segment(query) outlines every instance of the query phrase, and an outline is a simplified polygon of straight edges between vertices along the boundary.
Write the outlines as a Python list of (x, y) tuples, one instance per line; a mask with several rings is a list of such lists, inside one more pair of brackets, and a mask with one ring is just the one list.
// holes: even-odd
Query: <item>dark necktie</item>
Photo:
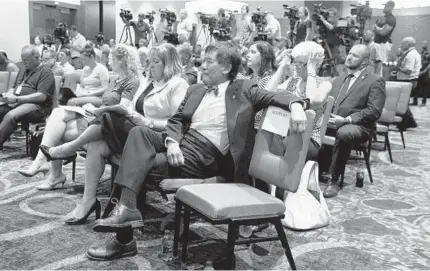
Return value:
[(214, 96), (218, 96), (219, 91), (218, 86), (206, 86), (205, 89), (206, 89), (208, 93), (212, 92), (216, 95)]
[(347, 93), (351, 80), (354, 76), (354, 74), (348, 74), (345, 81), (344, 82), (336, 100), (332, 111), (335, 115), (336, 114), (339, 107), (340, 102), (341, 102)]
[(135, 107), (136, 111), (144, 115), (144, 112), (143, 107), (144, 101), (146, 97), (153, 88), (154, 90), (154, 86), (153, 83), (150, 83), (147, 88), (141, 95), (138, 99)]

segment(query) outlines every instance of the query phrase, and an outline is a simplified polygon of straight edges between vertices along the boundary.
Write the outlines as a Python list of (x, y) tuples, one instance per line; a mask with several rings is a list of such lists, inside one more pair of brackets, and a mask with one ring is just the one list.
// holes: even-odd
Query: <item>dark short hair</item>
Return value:
[(258, 76), (261, 77), (266, 76), (273, 73), (276, 68), (275, 64), (276, 62), (276, 57), (273, 48), (268, 42), (262, 41), (258, 41), (254, 43), (261, 56), (261, 67), (260, 67)]
[(216, 52), (216, 60), (219, 64), (223, 65), (227, 64), (231, 65), (231, 69), (228, 75), (229, 80), (234, 80), (238, 73), (241, 63), (241, 55), (239, 49), (230, 41), (225, 42), (217, 42), (213, 44), (208, 45), (205, 51), (206, 55), (211, 53)]
[(71, 28), (72, 31), (77, 31), (78, 30), (76, 26), (74, 25), (72, 25)]
[(91, 56), (95, 57), (96, 55), (94, 49), (91, 45), (85, 45), (85, 46), (81, 52), (81, 54), (85, 55), (86, 56)]

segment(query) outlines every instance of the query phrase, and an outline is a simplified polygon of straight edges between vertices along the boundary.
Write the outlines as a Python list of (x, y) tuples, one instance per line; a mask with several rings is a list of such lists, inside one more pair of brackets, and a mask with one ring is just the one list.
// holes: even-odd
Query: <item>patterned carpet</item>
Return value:
[[(413, 107), (412, 110), (420, 127), (406, 132), (406, 150), (402, 148), (399, 134), (395, 132), (390, 133), (394, 163), (389, 163), (388, 152), (373, 150), (370, 158), (375, 183), (371, 186), (366, 176), (364, 189), (355, 188), (355, 173), (358, 168), (365, 169), (363, 161), (349, 161), (345, 179), (346, 185), (338, 197), (327, 200), (333, 220), (330, 226), (317, 230), (305, 232), (286, 231), (298, 269), (428, 269), (430, 265), (430, 169), (429, 160), (430, 146), (427, 142), (430, 138), (430, 107)], [(166, 202), (156, 193), (149, 193), (150, 214), (143, 232), (136, 231), (138, 242), (138, 256), (107, 262), (95, 262), (87, 260), (84, 254), (87, 248), (93, 244), (106, 242), (112, 235), (96, 233), (91, 230), (94, 215), (85, 226), (68, 226), (63, 223), (64, 218), (72, 211), (82, 192), (84, 159), (80, 158), (77, 169), (77, 179), (75, 183), (68, 181), (65, 188), (49, 192), (38, 192), (34, 187), (43, 181), (43, 174), (33, 178), (25, 178), (16, 173), (17, 168), (28, 166), (31, 162), (25, 155), (25, 147), (22, 139), (14, 139), (5, 144), (5, 149), (0, 154), (0, 269), (173, 269), (203, 269), (205, 261), (215, 259), (225, 249), (226, 228), (212, 226), (199, 220), (194, 220), (191, 229), (192, 240), (188, 262), (182, 264), (167, 257), (160, 256), (162, 235), (159, 230), (160, 222), (166, 213), (173, 212), (173, 201)], [(279, 242), (272, 242), (249, 246), (237, 246), (236, 253), (236, 269), (290, 269)], [(101, 183), (98, 193), (102, 203), (106, 205), (110, 184), (108, 170)], [(69, 165), (64, 171), (71, 179), (71, 171)], [(272, 227), (262, 234), (274, 232)]]

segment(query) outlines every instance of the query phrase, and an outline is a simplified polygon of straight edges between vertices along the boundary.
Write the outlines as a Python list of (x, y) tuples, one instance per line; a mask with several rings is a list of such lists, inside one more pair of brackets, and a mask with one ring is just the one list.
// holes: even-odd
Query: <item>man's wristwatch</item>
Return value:
[(294, 102), (294, 103), (298, 103), (302, 105), (303, 109), (304, 110), (308, 110), (310, 106), (310, 99), (308, 98), (304, 98), (306, 99), (299, 100)]
[(155, 128), (154, 127), (154, 120), (150, 120), (149, 127), (151, 129)]

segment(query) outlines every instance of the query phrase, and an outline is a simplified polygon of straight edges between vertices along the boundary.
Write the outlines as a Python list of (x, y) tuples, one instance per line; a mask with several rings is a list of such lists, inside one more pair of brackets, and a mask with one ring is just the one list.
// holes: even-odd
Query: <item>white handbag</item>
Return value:
[(318, 163), (313, 161), (308, 161), (304, 166), (300, 182), (299, 187), (296, 193), (289, 192), (284, 202), (286, 206), (285, 217), (282, 221), (282, 223), (285, 227), (298, 230), (307, 230), (320, 228), (330, 224), (331, 216), (319, 185), (318, 180)]

